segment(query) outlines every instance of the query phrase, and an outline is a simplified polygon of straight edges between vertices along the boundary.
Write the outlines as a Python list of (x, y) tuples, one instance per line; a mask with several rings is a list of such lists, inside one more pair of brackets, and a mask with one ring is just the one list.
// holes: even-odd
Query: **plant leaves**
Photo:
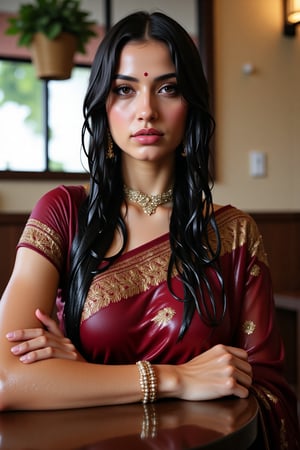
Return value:
[(62, 28), (62, 24), (57, 22), (56, 22), (54, 23), (53, 23), (47, 28), (46, 33), (47, 37), (50, 39), (54, 39), (63, 31)]

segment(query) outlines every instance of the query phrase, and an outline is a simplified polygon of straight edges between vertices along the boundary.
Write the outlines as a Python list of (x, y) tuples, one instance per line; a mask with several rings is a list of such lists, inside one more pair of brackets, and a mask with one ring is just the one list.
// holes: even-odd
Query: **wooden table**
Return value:
[(221, 449), (235, 449), (242, 450), (246, 449), (254, 442), (257, 435), (258, 421), (258, 406), (255, 398), (251, 395), (248, 399), (226, 398), (214, 401), (198, 402), (191, 402), (172, 400), (158, 402), (152, 405), (137, 404), (68, 410), (23, 412), (5, 412), (0, 414), (0, 448), (8, 449), (55, 450), (61, 449), (94, 450), (137, 450), (150, 449), (154, 450)]

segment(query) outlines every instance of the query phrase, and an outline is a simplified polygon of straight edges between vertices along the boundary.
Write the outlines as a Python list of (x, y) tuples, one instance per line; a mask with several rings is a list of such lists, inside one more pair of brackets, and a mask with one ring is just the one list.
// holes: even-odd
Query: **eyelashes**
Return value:
[[(159, 95), (164, 95), (172, 97), (180, 95), (180, 91), (178, 86), (177, 83), (166, 83), (168, 84), (164, 84), (158, 88), (157, 87), (156, 93)], [(125, 97), (130, 96), (135, 94), (136, 92), (135, 88), (130, 85), (126, 84), (122, 84), (122, 85), (115, 86), (112, 90), (113, 93), (121, 97)]]
[(112, 91), (116, 94), (120, 96), (126, 96), (132, 93), (134, 93), (134, 91), (130, 86), (126, 85), (120, 85), (115, 87), (114, 87)]

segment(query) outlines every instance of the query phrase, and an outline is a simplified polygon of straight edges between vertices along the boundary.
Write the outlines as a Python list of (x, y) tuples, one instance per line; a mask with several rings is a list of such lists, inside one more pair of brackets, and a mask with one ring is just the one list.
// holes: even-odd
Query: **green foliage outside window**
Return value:
[(34, 132), (38, 134), (42, 134), (41, 107), (40, 103), (42, 96), (42, 84), (34, 75), (34, 69), (31, 64), (9, 61), (0, 61), (0, 107), (9, 101), (21, 105), (25, 105), (28, 111), (25, 120), (28, 125), (30, 125)]

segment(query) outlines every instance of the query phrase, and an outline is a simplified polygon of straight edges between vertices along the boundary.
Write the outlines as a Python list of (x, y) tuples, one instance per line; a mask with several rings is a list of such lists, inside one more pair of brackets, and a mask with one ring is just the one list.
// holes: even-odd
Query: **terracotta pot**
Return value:
[(37, 77), (41, 79), (50, 80), (64, 80), (70, 78), (74, 64), (73, 60), (77, 45), (76, 38), (74, 35), (67, 33), (63, 33), (53, 40), (49, 40), (44, 34), (39, 32), (34, 37), (31, 47), (32, 60), (35, 66)]

